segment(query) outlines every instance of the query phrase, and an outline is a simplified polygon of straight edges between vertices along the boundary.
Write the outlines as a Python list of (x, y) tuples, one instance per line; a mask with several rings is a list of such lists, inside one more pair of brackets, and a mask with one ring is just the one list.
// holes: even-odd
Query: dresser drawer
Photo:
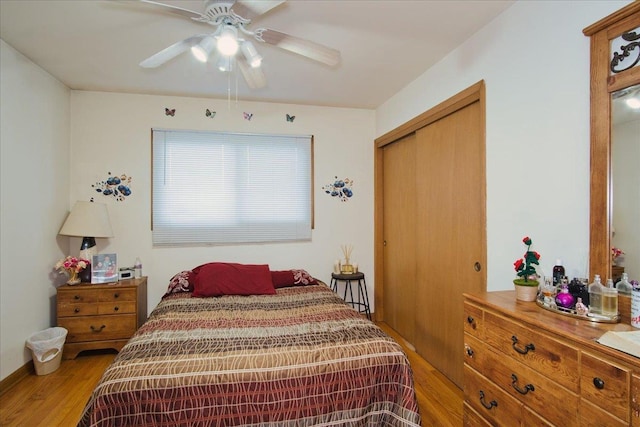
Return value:
[(597, 405), (601, 405), (606, 402), (606, 408), (608, 412), (625, 421), (629, 422), (630, 403), (629, 399), (631, 375), (629, 370), (593, 356), (587, 352), (583, 352), (581, 361), (582, 373), (580, 381), (583, 398)]
[(77, 288), (71, 287), (66, 287), (64, 288), (58, 288), (57, 297), (57, 301), (58, 305), (72, 304), (85, 303), (94, 303), (98, 301), (98, 290), (87, 289), (86, 287), (81, 287)]
[(98, 341), (102, 340), (129, 339), (136, 329), (136, 314), (129, 314), (127, 315), (117, 315), (93, 316), (87, 317), (83, 316), (79, 317), (59, 318), (58, 324), (68, 330), (67, 339), (68, 342)]
[(464, 332), (468, 333), (476, 337), (481, 338), (483, 337), (482, 326), (483, 321), (482, 316), (483, 316), (483, 312), (481, 308), (467, 302), (464, 302)]
[[(640, 427), (640, 375), (632, 375), (631, 392), (631, 414), (630, 412), (631, 420), (631, 425), (634, 427)], [(636, 373), (640, 374), (640, 372)]]
[(545, 416), (551, 422), (557, 425), (568, 426), (578, 426), (577, 413), (579, 397), (575, 394), (559, 385), (552, 380), (510, 357), (506, 357), (499, 351), (465, 334), (465, 342), (473, 351), (472, 357), (467, 350), (466, 354), (465, 363), (482, 373), (486, 378), (500, 387), (513, 397), (534, 411)]
[(464, 369), (464, 392), (465, 402), (469, 404), (483, 418), (489, 421), (490, 424), (496, 426), (506, 426), (511, 427), (520, 425), (522, 417), (522, 404), (487, 379), (465, 364)]
[(580, 427), (628, 427), (629, 424), (610, 414), (606, 402), (600, 402), (600, 407), (595, 406), (584, 399), (582, 399), (579, 412), (580, 420)]
[(579, 390), (579, 377), (578, 350), (544, 335), (533, 331), (508, 319), (486, 310), (484, 317), (484, 336), (487, 343), (535, 370), (544, 374), (549, 378), (577, 394)]
[(135, 314), (137, 306), (135, 301), (119, 301), (115, 302), (103, 302), (96, 304), (97, 310), (97, 314)]
[(491, 424), (485, 420), (470, 406), (468, 402), (464, 402), (463, 409), (463, 427), (491, 427)]
[(136, 288), (126, 288), (124, 289), (116, 288), (113, 289), (103, 289), (99, 290), (98, 295), (98, 301), (103, 302), (129, 301), (136, 301)]
[(60, 317), (85, 316), (94, 315), (98, 314), (98, 308), (97, 304), (78, 303), (66, 302), (64, 303), (62, 302), (58, 304), (57, 311), (57, 316)]

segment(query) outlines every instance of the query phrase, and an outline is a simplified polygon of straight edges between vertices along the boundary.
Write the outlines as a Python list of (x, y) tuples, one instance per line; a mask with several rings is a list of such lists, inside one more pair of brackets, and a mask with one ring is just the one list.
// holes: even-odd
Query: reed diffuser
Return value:
[(353, 266), (350, 261), (351, 259), (351, 254), (353, 249), (353, 245), (341, 245), (341, 249), (343, 253), (345, 262), (341, 265), (341, 273), (344, 274), (352, 274), (354, 271)]

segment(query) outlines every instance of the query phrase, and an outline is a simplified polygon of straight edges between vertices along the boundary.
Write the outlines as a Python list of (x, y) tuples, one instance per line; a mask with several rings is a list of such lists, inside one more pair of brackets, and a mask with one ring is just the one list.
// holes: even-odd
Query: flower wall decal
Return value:
[(333, 182), (323, 186), (322, 188), (326, 193), (333, 197), (337, 197), (341, 201), (345, 202), (349, 200), (353, 195), (352, 185), (354, 181), (348, 178), (343, 179), (339, 179), (336, 175)]
[(118, 176), (112, 176), (111, 172), (107, 172), (109, 176), (105, 180), (97, 182), (92, 186), (96, 192), (100, 193), (105, 196), (110, 196), (115, 197), (117, 201), (123, 201), (127, 197), (131, 195), (132, 191), (130, 185), (133, 177), (122, 174)]

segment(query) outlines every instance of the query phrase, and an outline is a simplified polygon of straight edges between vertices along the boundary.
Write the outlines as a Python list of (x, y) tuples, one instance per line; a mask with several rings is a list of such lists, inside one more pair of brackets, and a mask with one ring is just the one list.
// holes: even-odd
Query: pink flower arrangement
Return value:
[(61, 274), (63, 270), (70, 274), (74, 272), (79, 273), (90, 265), (90, 261), (85, 259), (68, 256), (66, 258), (58, 261), (55, 265), (55, 269), (60, 270)]
[(619, 257), (622, 255), (626, 254), (625, 253), (624, 251), (618, 248), (614, 247), (611, 248), (611, 252), (612, 260), (614, 261)]

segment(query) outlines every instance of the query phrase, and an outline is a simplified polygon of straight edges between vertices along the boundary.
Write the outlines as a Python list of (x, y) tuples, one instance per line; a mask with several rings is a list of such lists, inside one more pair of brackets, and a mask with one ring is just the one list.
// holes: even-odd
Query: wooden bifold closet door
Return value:
[(382, 192), (383, 196), (382, 221), (383, 320), (415, 347), (416, 351), (456, 384), (462, 388), (463, 368), (463, 292), (481, 292), (486, 289), (486, 247), (484, 114), (482, 102), (475, 100), (447, 113), (397, 140), (382, 147)]

